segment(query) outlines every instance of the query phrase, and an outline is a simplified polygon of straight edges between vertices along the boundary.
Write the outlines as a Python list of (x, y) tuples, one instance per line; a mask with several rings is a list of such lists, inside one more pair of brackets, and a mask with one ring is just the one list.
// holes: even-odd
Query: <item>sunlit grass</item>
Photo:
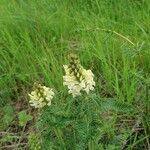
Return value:
[[(95, 94), (102, 98), (113, 98), (120, 102), (124, 102), (131, 105), (136, 108), (131, 116), (135, 114), (140, 114), (143, 110), (147, 97), (147, 89), (149, 84), (150, 56), (149, 49), (150, 37), (149, 33), (150, 29), (149, 17), (150, 19), (150, 5), (148, 0), (131, 1), (115, 0), (101, 1), (97, 0), (93, 1), (89, 0), (77, 0), (73, 1), (67, 0), (44, 0), (38, 1), (34, 0), (30, 1), (18, 0), (1, 0), (0, 3), (0, 103), (1, 107), (22, 100), (28, 103), (28, 99), (27, 94), (33, 85), (34, 82), (39, 82), (47, 86), (54, 88), (61, 96), (60, 100), (64, 103), (67, 94), (66, 90), (63, 86), (63, 66), (67, 61), (67, 53), (74, 52), (79, 55), (82, 65), (87, 69), (91, 69), (95, 76), (96, 87), (95, 88)], [(117, 119), (116, 114), (111, 116), (113, 116), (114, 121), (112, 127)], [(116, 133), (110, 133), (110, 135)]]

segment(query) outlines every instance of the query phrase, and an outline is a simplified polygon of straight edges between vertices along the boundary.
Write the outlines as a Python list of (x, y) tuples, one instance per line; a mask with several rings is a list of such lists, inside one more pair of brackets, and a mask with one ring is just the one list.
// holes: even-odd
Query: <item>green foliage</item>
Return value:
[[(2, 112), (0, 124), (0, 128), (5, 129), (10, 125), (14, 118), (14, 113), (12, 107), (9, 103), (21, 100), (26, 103), (27, 93), (35, 81), (39, 81), (56, 89), (61, 96), (53, 102), (51, 107), (44, 109), (39, 117), (38, 128), (40, 128), (43, 149), (52, 149), (61, 150), (65, 147), (72, 149), (87, 149), (87, 145), (91, 149), (121, 149), (117, 147), (125, 138), (121, 139), (119, 142), (115, 139), (128, 135), (131, 129), (130, 123), (126, 123), (127, 129), (123, 125), (124, 130), (120, 127), (115, 127), (118, 122), (118, 113), (131, 117), (136, 120), (136, 115), (141, 115), (141, 112), (145, 111), (143, 120), (144, 124), (149, 127), (148, 99), (144, 101), (146, 93), (144, 92), (145, 86), (149, 85), (150, 55), (149, 47), (150, 39), (150, 27), (149, 23), (150, 13), (149, 14), (150, 6), (149, 0), (140, 0), (136, 1), (126, 0), (94, 0), (43, 0), (39, 1), (33, 0), (0, 0), (0, 95), (0, 104)], [(62, 83), (63, 67), (66, 61), (66, 54), (71, 51), (77, 51), (81, 60), (82, 65), (87, 69), (91, 69), (95, 76), (96, 85), (95, 90), (95, 95), (91, 95), (87, 101), (83, 97), (74, 100), (67, 95)], [(33, 118), (24, 112), (19, 115), (19, 126), (25, 126), (28, 121)]]
[(0, 124), (0, 129), (3, 128), (5, 128), (13, 121), (14, 117), (14, 111), (11, 105), (7, 104), (9, 105), (5, 105), (2, 109), (2, 116)]
[[(107, 120), (103, 119), (103, 117), (108, 117), (101, 114), (105, 111), (110, 112), (115, 114), (117, 112), (124, 112), (128, 113), (131, 111), (131, 107), (125, 103), (123, 102), (119, 102), (119, 103), (114, 100), (102, 100), (92, 95), (88, 96), (90, 97), (81, 97), (73, 99), (69, 97), (66, 99), (65, 103), (54, 104), (51, 106), (42, 111), (39, 120), (38, 126), (38, 130), (41, 131), (42, 130), (41, 134), (42, 140), (42, 145), (44, 145), (43, 149), (46, 149), (45, 145), (49, 145), (52, 149), (60, 149), (60, 147), (66, 149), (77, 149), (81, 150), (82, 149), (86, 149), (87, 147), (91, 147), (96, 149), (101, 146), (100, 145), (99, 141), (103, 136), (102, 135), (106, 133), (108, 133), (109, 138), (115, 134), (113, 134), (114, 130), (112, 127), (113, 125), (113, 121), (112, 121), (108, 124)], [(111, 146), (112, 147), (116, 146), (115, 145), (115, 144)], [(111, 145), (111, 140), (110, 143)]]
[(115, 98), (106, 99), (102, 98), (102, 99), (95, 97), (97, 98), (92, 99), (98, 104), (102, 111), (112, 111), (110, 110), (118, 112), (131, 113), (133, 110), (132, 105), (128, 104), (129, 103), (122, 102), (118, 100), (113, 99)]
[(30, 115), (25, 112), (27, 111), (23, 111), (19, 112), (18, 116), (19, 122), (20, 127), (21, 126), (25, 126), (26, 125), (28, 121), (32, 120), (33, 117)]
[(41, 150), (41, 146), (39, 141), (39, 137), (34, 133), (30, 133), (28, 137), (28, 141), (29, 149), (32, 150)]
[(4, 134), (0, 140), (0, 144), (2, 144), (6, 142), (12, 142), (14, 140), (15, 136), (8, 133), (5, 134), (5, 136)]

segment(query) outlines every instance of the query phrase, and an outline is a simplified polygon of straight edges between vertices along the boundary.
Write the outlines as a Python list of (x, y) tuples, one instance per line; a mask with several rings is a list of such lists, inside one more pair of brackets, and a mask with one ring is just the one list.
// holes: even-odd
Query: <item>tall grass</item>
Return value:
[(16, 101), (23, 95), (23, 99), (26, 100), (27, 91), (23, 94), (22, 89), (31, 87), (34, 82), (38, 81), (54, 88), (61, 92), (65, 91), (62, 83), (63, 69), (63, 65), (66, 61), (66, 55), (70, 52), (75, 52), (79, 54), (82, 63), (86, 68), (90, 68), (94, 73), (96, 77), (96, 94), (106, 98), (115, 98), (119, 101), (122, 101), (131, 104), (135, 103), (140, 104), (145, 96), (145, 88), (149, 83), (149, 75), (150, 65), (149, 61), (150, 57), (149, 50), (150, 34), (149, 36), (150, 24), (149, 20), (150, 16), (150, 4), (148, 0), (140, 0), (136, 1), (128, 0), (110, 0), (106, 1), (94, 0), (43, 0), (39, 1), (33, 0), (1, 0), (0, 3), (0, 99), (1, 97), (0, 105), (3, 106), (8, 102)]
[[(2, 0), (0, 5), (1, 9), (0, 20), (1, 49), (0, 53), (1, 61), (1, 94), (11, 96), (11, 92), (16, 89), (18, 80), (20, 81), (27, 82), (27, 86), (36, 80), (41, 79), (45, 80), (52, 86), (62, 89), (62, 65), (64, 64), (65, 56), (68, 51), (78, 51), (81, 57), (83, 64), (93, 69), (97, 75), (98, 84), (97, 85), (97, 92), (101, 93), (102, 92), (117, 96), (120, 100), (132, 102), (136, 95), (137, 84), (138, 80), (136, 74), (146, 78), (149, 68), (149, 48), (148, 50), (149, 42), (149, 5), (148, 1), (125, 1), (92, 1), (88, 0), (84, 1), (61, 1), (43, 0), (38, 2), (34, 1), (14, 1)], [(134, 46), (126, 40), (111, 32), (104, 31), (102, 29), (115, 31), (133, 42)], [(137, 47), (137, 44), (143, 44), (141, 48)], [(4, 102), (6, 99), (2, 99)]]

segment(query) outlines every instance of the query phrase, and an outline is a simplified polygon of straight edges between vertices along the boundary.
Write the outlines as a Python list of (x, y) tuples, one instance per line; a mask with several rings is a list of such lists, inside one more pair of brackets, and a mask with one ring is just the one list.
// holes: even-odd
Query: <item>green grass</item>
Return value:
[[(134, 110), (131, 114), (127, 114), (127, 118), (130, 117), (137, 119), (145, 113), (145, 117), (142, 122), (145, 129), (149, 119), (145, 106), (149, 106), (148, 97), (148, 93), (150, 81), (149, 75), (150, 67), (150, 11), (150, 5), (149, 0), (139, 0), (135, 1), (131, 0), (60, 0), (43, 0), (39, 1), (33, 0), (1, 0), (0, 3), (0, 85), (0, 104), (2, 108), (7, 104), (11, 104), (15, 105), (18, 101), (26, 104), (23, 109), (29, 109), (27, 93), (28, 94), (34, 82), (39, 82), (53, 88), (61, 95), (59, 100), (63, 103), (66, 97), (66, 90), (63, 86), (63, 65), (67, 63), (66, 57), (68, 53), (73, 52), (78, 53), (82, 64), (87, 69), (91, 69), (95, 76), (96, 85), (95, 92), (100, 98), (111, 98), (115, 99), (119, 102), (124, 102), (132, 106)], [(102, 144), (106, 140), (104, 134), (109, 134), (108, 142), (117, 137), (115, 126), (117, 119), (117, 113), (111, 115), (112, 122), (108, 120), (103, 121), (106, 125), (99, 138), (103, 139)], [(114, 148), (107, 148), (113, 146), (106, 142), (104, 147), (109, 150)], [(129, 134), (131, 131), (130, 125), (125, 124), (124, 130), (130, 129)], [(129, 147), (137, 145), (139, 143), (136, 139)], [(146, 128), (144, 138), (147, 137)], [(125, 136), (128, 132), (121, 133)], [(2, 117), (4, 115), (2, 110)]]

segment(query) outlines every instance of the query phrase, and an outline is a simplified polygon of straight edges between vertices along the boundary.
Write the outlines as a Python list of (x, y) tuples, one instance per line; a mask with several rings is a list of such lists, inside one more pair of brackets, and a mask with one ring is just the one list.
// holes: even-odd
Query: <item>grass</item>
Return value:
[[(114, 99), (118, 102), (123, 102), (126, 104), (131, 105), (133, 109), (132, 113), (112, 113), (104, 112), (102, 120), (104, 124), (100, 131), (99, 140), (100, 142), (99, 149), (122, 149), (118, 145), (110, 143), (121, 135), (126, 140), (132, 132), (134, 125), (139, 118), (142, 118), (140, 124), (144, 130), (140, 136), (138, 132), (135, 133), (134, 140), (127, 141), (128, 149), (142, 149), (147, 149), (149, 145), (148, 136), (149, 127), (148, 124), (149, 118), (148, 114), (149, 106), (148, 98), (149, 90), (150, 52), (149, 54), (150, 38), (150, 24), (149, 20), (150, 16), (150, 5), (148, 0), (140, 0), (136, 1), (128, 0), (102, 0), (77, 0), (73, 1), (67, 0), (42, 0), (37, 2), (36, 0), (28, 1), (30, 0), (1, 0), (0, 3), (0, 90), (0, 106), (8, 108), (7, 112), (2, 110), (0, 114), (5, 121), (0, 123), (1, 128), (1, 132), (11, 133), (12, 124), (19, 123), (15, 119), (20, 111), (25, 110), (31, 115), (36, 116), (37, 112), (30, 107), (28, 103), (28, 94), (35, 81), (54, 88), (61, 95), (58, 101), (63, 103), (66, 98), (66, 90), (63, 86), (63, 81), (62, 77), (64, 73), (62, 66), (67, 63), (66, 55), (71, 52), (75, 52), (79, 55), (82, 65), (87, 69), (91, 69), (95, 76), (96, 85), (95, 92), (101, 99)], [(28, 129), (23, 129), (19, 126), (16, 132), (21, 133), (28, 132), (34, 128), (35, 123), (31, 124), (29, 121)], [(19, 148), (18, 141), (8, 143), (1, 140), (2, 146), (3, 147), (16, 143), (14, 148)], [(89, 150), (94, 145), (94, 141), (89, 143)], [(57, 128), (57, 134), (62, 134)], [(4, 137), (2, 133), (1, 139)], [(115, 132), (118, 130), (119, 134)]]

